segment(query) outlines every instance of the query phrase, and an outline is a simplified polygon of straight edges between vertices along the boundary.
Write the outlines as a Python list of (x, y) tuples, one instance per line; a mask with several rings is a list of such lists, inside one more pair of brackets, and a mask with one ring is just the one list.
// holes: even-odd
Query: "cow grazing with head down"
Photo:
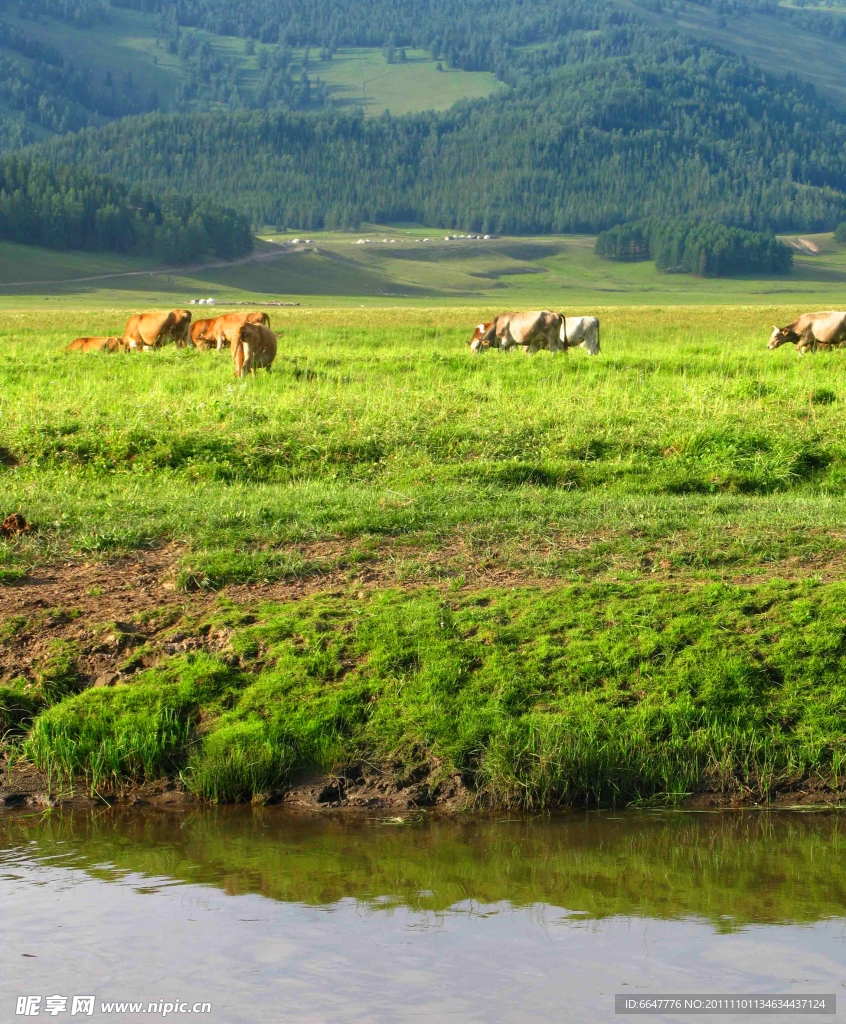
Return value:
[(553, 352), (557, 351), (563, 317), (559, 314), (546, 310), (539, 311), (509, 312), (500, 314), (492, 321), (479, 340), (479, 346), (473, 350), (477, 352), (485, 348), (493, 347), (506, 351), (513, 346), (522, 346), (525, 354), (533, 354), (540, 348), (546, 348)]
[(598, 318), (593, 316), (577, 317), (566, 317), (562, 316), (562, 320), (559, 339), (559, 347), (565, 351), (573, 347), (584, 347), (590, 355), (600, 354), (600, 323)]
[[(467, 343), (470, 347), (471, 351), (475, 353), (479, 351), (483, 344), (482, 339), (491, 326), (493, 322), (486, 322), (477, 325), (471, 338)], [(486, 343), (484, 347), (488, 347), (489, 343)]]
[(834, 348), (846, 342), (846, 312), (838, 311), (823, 311), (804, 314), (787, 326), (780, 328), (774, 325), (767, 347), (771, 351), (786, 343), (792, 343), (801, 356), (809, 351), (826, 350)]
[(251, 372), (255, 375), (256, 369), (261, 368), (269, 369), (277, 354), (277, 338), (273, 331), (263, 325), (246, 322), (242, 322), (230, 343), (230, 350), (232, 355), (235, 375), (242, 378)]
[(231, 347), (232, 341), (237, 335), (240, 325), (244, 323), (260, 324), (266, 327), (270, 327), (270, 319), (267, 313), (260, 311), (226, 314), (213, 318), (198, 320), (192, 325), (191, 332), (192, 341), (197, 348), (203, 349), (215, 347), (219, 352), (224, 346)]
[(102, 351), (112, 353), (123, 350), (123, 344), (121, 339), (117, 337), (78, 337), (65, 347), (65, 351), (79, 351), (83, 352)]
[(142, 313), (131, 316), (127, 322), (122, 341), (125, 349), (129, 351), (147, 350), (161, 348), (167, 340), (172, 340), (180, 347), (185, 347), (190, 339), (191, 312), (185, 310), (173, 310), (167, 313)]

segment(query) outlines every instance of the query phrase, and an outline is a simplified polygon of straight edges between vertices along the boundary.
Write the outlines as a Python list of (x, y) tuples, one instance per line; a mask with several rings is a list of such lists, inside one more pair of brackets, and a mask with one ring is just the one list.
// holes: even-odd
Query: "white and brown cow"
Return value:
[[(476, 354), (483, 345), (482, 339), (490, 328), (493, 322), (484, 322), (477, 325), (471, 338), (467, 343), (470, 347), (471, 351)], [(488, 348), (489, 342), (483, 346)]]
[(501, 313), (487, 326), (476, 343), (471, 339), (471, 351), (478, 352), (488, 348), (498, 348), (504, 351), (516, 346), (521, 346), (526, 354), (533, 354), (540, 348), (548, 349), (552, 352), (557, 351), (562, 319), (561, 314), (545, 310)]
[(786, 343), (792, 343), (800, 355), (819, 349), (829, 350), (846, 342), (846, 312), (830, 310), (803, 314), (790, 324), (781, 328), (774, 326), (767, 348), (773, 350)]

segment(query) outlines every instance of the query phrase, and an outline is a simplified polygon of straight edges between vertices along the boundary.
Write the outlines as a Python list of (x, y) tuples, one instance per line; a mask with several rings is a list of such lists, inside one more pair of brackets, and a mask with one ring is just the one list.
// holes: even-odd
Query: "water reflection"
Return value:
[(5, 1019), (12, 995), (27, 991), (76, 991), (83, 982), (105, 999), (199, 998), (213, 1001), (212, 1020), (446, 1019), (521, 1020), (537, 1018), (612, 1020), (614, 991), (837, 991), (846, 1000), (841, 983), (846, 908), (841, 820), (838, 814), (682, 813), (580, 814), (553, 819), (425, 819), (418, 823), (296, 816), (273, 809), (223, 808), (182, 812), (24, 815), (0, 818), (0, 886), (5, 934), (15, 938), (0, 949), (0, 1019)]

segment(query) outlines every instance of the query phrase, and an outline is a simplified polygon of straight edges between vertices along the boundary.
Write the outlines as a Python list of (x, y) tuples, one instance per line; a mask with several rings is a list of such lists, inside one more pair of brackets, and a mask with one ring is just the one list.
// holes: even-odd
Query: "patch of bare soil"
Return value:
[(20, 513), (11, 513), (0, 525), (0, 537), (6, 539), (21, 534), (33, 532), (33, 528)]
[(756, 806), (778, 809), (799, 809), (803, 807), (846, 806), (846, 787), (834, 785), (818, 778), (791, 782), (780, 787), (776, 787), (765, 793), (751, 787), (744, 787), (734, 792), (703, 792), (692, 794), (684, 800), (681, 806), (686, 809), (694, 810), (744, 808)]
[[(467, 809), (475, 803), (471, 784), (458, 773), (444, 775), (436, 761), (409, 770), (391, 762), (382, 765), (362, 764), (350, 766), (334, 774), (297, 778), (287, 790), (265, 794), (261, 802), (311, 810), (411, 810), (429, 808), (451, 811)], [(171, 780), (128, 786), (120, 792), (108, 791), (91, 793), (82, 782), (74, 787), (58, 786), (42, 772), (28, 765), (3, 768), (0, 761), (0, 809), (31, 807), (50, 809), (59, 807), (86, 808), (121, 805), (180, 808), (199, 801), (177, 781)]]
[(444, 777), (437, 764), (431, 763), (419, 766), (409, 771), (396, 764), (376, 765), (364, 763), (346, 768), (337, 774), (295, 779), (291, 787), (282, 797), (281, 802), (287, 805), (310, 809), (336, 809), (340, 808), (365, 810), (390, 809), (404, 810), (434, 807), (444, 810), (464, 810), (474, 805), (474, 794), (471, 782), (459, 773), (453, 773)]
[(82, 782), (74, 786), (58, 785), (44, 773), (29, 765), (9, 767), (0, 761), (0, 809), (14, 810), (26, 807), (47, 809), (64, 808), (102, 808), (118, 804), (134, 806), (143, 804), (161, 807), (180, 807), (199, 802), (181, 784), (172, 780), (162, 780), (154, 784), (149, 783), (130, 787), (122, 793), (92, 794)]

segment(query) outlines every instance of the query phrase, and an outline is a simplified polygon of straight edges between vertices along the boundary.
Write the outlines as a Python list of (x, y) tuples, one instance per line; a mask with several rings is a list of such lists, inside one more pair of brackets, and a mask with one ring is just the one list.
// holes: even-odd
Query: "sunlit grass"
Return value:
[[(235, 623), (230, 653), (167, 659), (116, 689), (84, 690), (73, 646), (53, 649), (33, 690), (16, 683), (0, 694), (4, 728), (29, 732), (25, 752), (57, 778), (82, 778), (97, 789), (176, 773), (205, 799), (265, 799), (299, 770), (331, 770), (360, 759), (462, 772), (485, 802), (533, 808), (572, 802), (618, 804), (707, 787), (766, 795), (801, 779), (841, 779), (844, 745), (843, 594), (846, 364), (840, 351), (806, 358), (765, 349), (769, 323), (788, 321), (792, 310), (684, 308), (593, 309), (602, 319), (602, 354), (471, 356), (463, 341), (488, 310), (273, 312), (283, 345), (272, 373), (236, 382), (227, 355), (169, 349), (144, 356), (78, 355), (61, 351), (70, 336), (115, 331), (124, 312), (92, 312), (74, 322), (22, 313), (4, 323), (0, 377), (4, 502), (38, 529), (0, 549), (0, 570), (13, 575), (61, 557), (101, 558), (179, 541), (178, 583), (189, 591), (377, 567), (384, 590), (259, 609), (251, 626)], [(512, 573), (514, 579), (481, 591), (475, 580), (491, 564)]]

